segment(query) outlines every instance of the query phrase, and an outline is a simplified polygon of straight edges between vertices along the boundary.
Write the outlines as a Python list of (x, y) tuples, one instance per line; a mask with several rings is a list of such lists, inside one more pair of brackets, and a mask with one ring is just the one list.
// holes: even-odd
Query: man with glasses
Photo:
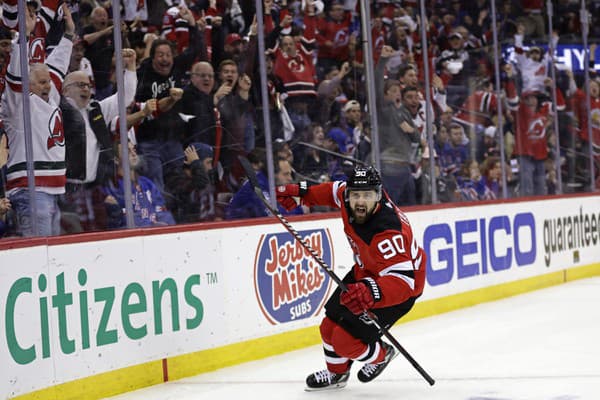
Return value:
[[(112, 137), (107, 125), (118, 115), (118, 94), (116, 93), (99, 101), (92, 99), (92, 85), (88, 74), (83, 71), (74, 71), (66, 76), (63, 86), (63, 99), (61, 103), (61, 110), (63, 114), (66, 143), (67, 181), (66, 194), (62, 208), (70, 208), (76, 213), (83, 230), (91, 230), (95, 228), (95, 214), (93, 196), (95, 189), (114, 177), (114, 156), (112, 148)], [(124, 78), (124, 104), (130, 104), (134, 98), (137, 84), (136, 67), (136, 52), (132, 49), (122, 49), (122, 56), (125, 69)], [(73, 230), (80, 230), (77, 223)]]
[(181, 105), (182, 113), (194, 117), (188, 123), (186, 141), (193, 142), (202, 142), (211, 145), (215, 145), (216, 118), (215, 105), (216, 103), (214, 90), (215, 86), (215, 76), (213, 66), (208, 62), (202, 61), (194, 64), (191, 69), (191, 82), (184, 89)]

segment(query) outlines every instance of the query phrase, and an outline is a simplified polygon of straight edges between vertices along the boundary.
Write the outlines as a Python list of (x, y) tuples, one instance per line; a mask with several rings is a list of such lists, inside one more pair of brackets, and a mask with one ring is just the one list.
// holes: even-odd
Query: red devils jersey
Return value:
[[(41, 7), (37, 14), (35, 26), (30, 35), (29, 42), (29, 63), (41, 63), (45, 62), (46, 56), (46, 46), (45, 39), (54, 21), (56, 13), (61, 1), (57, 0), (41, 0)], [(18, 30), (17, 9), (18, 9), (17, 0), (5, 0), (2, 5), (2, 23), (8, 28), (14, 30)]]
[(380, 54), (383, 47), (386, 43), (387, 29), (386, 31), (385, 26), (378, 28), (374, 25), (371, 31), (372, 38), (373, 44), (373, 54), (374, 64), (376, 65), (379, 59)]
[(176, 43), (178, 54), (181, 54), (189, 45), (189, 32), (187, 20), (179, 17), (175, 17), (171, 15), (166, 11), (165, 11), (162, 22), (161, 35), (166, 39)]
[(547, 158), (548, 154), (548, 147), (546, 135), (546, 128), (552, 123), (551, 116), (551, 107), (549, 102), (545, 102), (538, 110), (533, 110), (524, 104), (520, 104), (515, 117), (517, 127), (516, 132), (514, 154), (519, 155), (526, 155), (538, 160), (543, 160)]
[[(572, 106), (579, 124), (578, 135), (584, 141), (589, 141), (589, 136), (588, 127), (589, 123), (588, 119), (585, 93), (579, 88), (572, 97)], [(590, 97), (591, 121), (593, 142), (595, 147), (600, 147), (600, 98)]]
[(305, 26), (304, 35), (296, 45), (297, 50), (295, 57), (289, 56), (278, 47), (276, 48), (275, 53), (276, 57), (274, 67), (274, 73), (282, 82), (289, 97), (304, 95), (316, 96), (316, 71), (313, 58), (313, 49), (315, 41), (314, 37), (315, 23), (315, 16), (307, 16), (304, 18)]
[[(350, 33), (350, 27), (352, 20), (352, 14), (347, 11), (344, 14), (344, 18), (340, 21), (335, 21), (330, 18), (326, 17), (319, 18), (317, 25), (317, 40), (319, 44), (318, 49), (318, 57), (321, 58), (334, 59), (342, 62), (348, 60), (348, 48)], [(332, 46), (325, 46), (324, 42), (331, 42)]]
[(353, 223), (344, 202), (345, 182), (338, 181), (324, 183), (310, 187), (302, 199), (304, 205), (327, 205), (341, 210), (346, 235), (354, 254), (355, 262), (353, 273), (356, 280), (371, 278), (377, 283), (382, 299), (375, 304), (375, 308), (381, 308), (399, 304), (422, 293), (425, 284), (426, 262), (426, 255), (415, 239), (409, 222), (405, 215), (394, 205), (388, 201), (382, 201), (373, 215), (366, 223), (362, 224)]
[(477, 125), (488, 126), (492, 123), (491, 119), (497, 111), (497, 96), (492, 92), (478, 90), (469, 96), (465, 101), (455, 118), (460, 122), (470, 126)]
[[(547, 127), (553, 123), (552, 118), (553, 114), (552, 105), (549, 101), (544, 102), (535, 109), (532, 108), (523, 103), (523, 99), (519, 101), (513, 82), (509, 81), (506, 86), (506, 90), (508, 101), (508, 107), (514, 113), (516, 128), (514, 155), (529, 156), (536, 160), (545, 160), (548, 156)], [(557, 103), (555, 108), (562, 111), (565, 107), (565, 102), (561, 91), (557, 87), (556, 92)]]

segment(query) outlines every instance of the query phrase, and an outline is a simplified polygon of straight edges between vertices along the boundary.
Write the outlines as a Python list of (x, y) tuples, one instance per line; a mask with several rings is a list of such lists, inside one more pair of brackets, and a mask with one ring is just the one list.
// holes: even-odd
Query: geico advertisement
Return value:
[[(0, 385), (10, 392), (0, 394), (1, 398), (89, 375), (208, 347), (215, 344), (215, 338), (224, 338), (224, 324), (219, 320), (224, 312), (222, 275), (215, 258), (188, 239), (172, 240), (164, 235), (47, 247), (47, 253), (32, 263), (27, 248), (12, 252), (12, 257), (3, 255), (0, 304), (3, 310), (0, 379), (11, 385)], [(10, 262), (11, 268), (5, 268), (4, 261)]]
[(455, 293), (559, 270), (598, 262), (600, 257), (600, 202), (597, 197), (551, 200), (532, 203), (515, 203), (493, 206), (480, 206), (445, 210), (443, 221), (437, 216), (436, 221), (423, 225), (419, 223), (424, 219), (420, 213), (408, 217), (416, 222), (417, 230), (421, 230), (422, 245), (428, 255), (427, 270), (427, 287), (424, 293), (425, 298)]

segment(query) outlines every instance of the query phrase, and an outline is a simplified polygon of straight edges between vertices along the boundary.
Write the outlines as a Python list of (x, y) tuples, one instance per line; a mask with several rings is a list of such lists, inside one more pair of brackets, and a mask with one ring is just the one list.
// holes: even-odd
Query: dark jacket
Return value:
[[(73, 179), (83, 181), (86, 179), (86, 128), (84, 119), (81, 114), (65, 97), (62, 97), (59, 105), (63, 118), (63, 123), (65, 135), (66, 147), (65, 155), (67, 168), (67, 179)], [(103, 184), (114, 176), (114, 151), (112, 147), (112, 140), (110, 132), (102, 115), (102, 111), (98, 102), (92, 101), (89, 106), (90, 124), (100, 147), (100, 154), (98, 168), (95, 183)]]
[(195, 160), (190, 165), (175, 169), (165, 176), (165, 197), (166, 205), (173, 215), (177, 223), (195, 222), (199, 221), (200, 209), (198, 194), (209, 185), (209, 179), (201, 160)]
[[(187, 83), (187, 74), (196, 59), (202, 60), (206, 59), (203, 35), (198, 32), (197, 28), (190, 28), (190, 45), (184, 52), (174, 58), (174, 62), (171, 72), (168, 76), (159, 75), (152, 67), (152, 60), (148, 58), (142, 62), (138, 69), (138, 85), (135, 100), (141, 102), (154, 98), (159, 99), (169, 96), (169, 89), (175, 87), (183, 88)], [(181, 136), (184, 129), (184, 124), (178, 114), (181, 109), (177, 103), (170, 111), (159, 114), (157, 118), (144, 120), (138, 128), (137, 141), (142, 142), (152, 140), (182, 140)]]
[(209, 144), (215, 146), (215, 113), (213, 101), (213, 93), (206, 94), (190, 83), (184, 89), (184, 93), (181, 102), (181, 112), (187, 115), (191, 115), (196, 116), (187, 125), (185, 143), (192, 142), (200, 142)]

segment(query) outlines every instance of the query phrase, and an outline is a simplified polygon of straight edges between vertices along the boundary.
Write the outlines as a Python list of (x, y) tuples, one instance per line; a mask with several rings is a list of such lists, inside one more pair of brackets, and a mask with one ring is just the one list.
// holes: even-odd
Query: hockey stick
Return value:
[[(257, 196), (265, 206), (282, 224), (286, 229), (314, 259), (319, 265), (331, 278), (340, 288), (343, 292), (347, 291), (347, 287), (343, 282), (310, 245), (300, 235), (277, 209), (273, 207), (265, 197), (259, 185), (254, 169), (248, 160), (242, 156), (238, 156), (240, 162)], [(363, 316), (377, 328), (412, 365), (430, 385), (434, 385), (435, 381), (420, 365), (403, 347), (387, 329), (379, 323), (377, 316), (370, 312), (364, 311)]]

